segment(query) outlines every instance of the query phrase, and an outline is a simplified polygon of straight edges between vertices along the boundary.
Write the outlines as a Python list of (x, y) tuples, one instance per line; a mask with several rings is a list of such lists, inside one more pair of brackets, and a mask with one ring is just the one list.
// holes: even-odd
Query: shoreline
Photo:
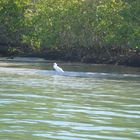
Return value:
[(71, 60), (73, 61), (68, 60), (70, 61), (63, 59), (65, 60), (61, 59), (48, 59), (44, 57), (32, 56), (8, 56), (4, 57), (0, 56), (0, 63), (5, 62), (22, 62), (27, 63), (25, 62), (30, 63), (52, 63), (57, 62), (64, 63), (62, 62), (67, 63), (80, 63), (87, 64), (102, 65), (112, 65), (128, 67), (135, 67), (139, 68), (140, 67), (139, 65), (137, 66), (129, 65), (125, 64), (121, 64), (107, 63), (97, 63), (85, 62), (77, 61)]

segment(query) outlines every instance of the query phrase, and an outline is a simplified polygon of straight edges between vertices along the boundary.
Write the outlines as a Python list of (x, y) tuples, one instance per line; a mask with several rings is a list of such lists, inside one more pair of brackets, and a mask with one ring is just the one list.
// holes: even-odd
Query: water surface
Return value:
[(60, 75), (52, 70), (52, 63), (39, 63), (7, 62), (1, 62), (0, 65), (0, 140), (44, 140), (48, 139), (57, 140), (91, 140), (95, 139), (112, 140), (140, 140), (140, 73), (140, 69), (120, 66), (92, 65), (73, 63), (58, 63), (63, 67), (66, 72)]

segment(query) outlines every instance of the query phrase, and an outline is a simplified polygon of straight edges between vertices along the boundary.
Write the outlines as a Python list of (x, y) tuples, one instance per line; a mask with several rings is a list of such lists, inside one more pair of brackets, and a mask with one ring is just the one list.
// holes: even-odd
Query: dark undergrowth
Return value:
[(96, 48), (97, 47), (91, 48), (77, 47), (69, 48), (65, 47), (57, 48), (45, 48), (41, 47), (44, 49), (33, 49), (29, 47), (26, 46), (14, 47), (16, 49), (12, 50), (10, 48), (12, 47), (4, 46), (0, 46), (0, 56), (3, 57), (13, 58), (17, 56), (24, 57), (39, 57), (44, 58), (48, 60), (58, 60), (72, 62), (95, 63), (93, 64), (104, 64), (123, 65), (136, 67), (140, 67), (140, 50), (138, 49), (130, 49), (132, 48), (126, 49), (117, 47), (113, 47), (111, 46), (110, 48), (106, 49), (108, 47)]

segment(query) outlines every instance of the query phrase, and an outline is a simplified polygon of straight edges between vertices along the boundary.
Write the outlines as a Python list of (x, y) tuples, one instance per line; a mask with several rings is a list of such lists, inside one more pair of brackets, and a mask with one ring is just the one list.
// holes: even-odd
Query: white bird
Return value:
[(54, 62), (53, 67), (57, 72), (64, 72), (63, 69), (58, 66), (57, 67), (57, 63), (55, 63)]

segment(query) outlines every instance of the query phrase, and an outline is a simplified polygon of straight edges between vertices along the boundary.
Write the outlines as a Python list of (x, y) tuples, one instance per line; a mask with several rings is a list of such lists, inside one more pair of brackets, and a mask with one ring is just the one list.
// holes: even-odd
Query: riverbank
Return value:
[(132, 49), (122, 50), (117, 48), (105, 50), (106, 49), (100, 50), (102, 49), (97, 49), (96, 51), (95, 47), (93, 50), (88, 48), (66, 48), (62, 49), (58, 48), (59, 49), (53, 48), (47, 48), (38, 50), (34, 50), (27, 48), (25, 50), (25, 48), (21, 50), (16, 48), (15, 51), (8, 51), (8, 48), (4, 48), (3, 50), (1, 45), (0, 48), (0, 61), (4, 61), (30, 62), (43, 62), (47, 61), (52, 62), (56, 61), (71, 62), (76, 62), (94, 64), (104, 64), (119, 65), (135, 67), (140, 67), (140, 49)]
[[(12, 54), (4, 55), (4, 58), (3, 55), (0, 55), (1, 56), (0, 61), (13, 61), (33, 62), (35, 61), (41, 62), (45, 60), (54, 61), (54, 60), (56, 61), (75, 62), (87, 63), (96, 64), (105, 64), (120, 65), (136, 67), (140, 67), (140, 53), (136, 52), (130, 52), (129, 54), (125, 55), (126, 54), (121, 54), (113, 55), (113, 53), (100, 53), (89, 51), (89, 53), (88, 53), (85, 51), (81, 51), (81, 52), (77, 50), (76, 51), (74, 50), (69, 51), (65, 50), (55, 50), (51, 49), (49, 50), (41, 51), (30, 53), (25, 53), (21, 55), (22, 54)], [(36, 60), (36, 58), (40, 58), (38, 59)]]
[(136, 54), (129, 56), (119, 56), (108, 58), (101, 57), (99, 58), (94, 57), (90, 56), (86, 55), (88, 56), (81, 57), (83, 58), (80, 60), (77, 58), (75, 58), (76, 56), (73, 58), (69, 58), (69, 57), (65, 55), (61, 55), (61, 53), (54, 53), (52, 52), (47, 55), (36, 54), (23, 55), (19, 56), (12, 56), (0, 57), (0, 61), (4, 61), (19, 62), (40, 62), (38, 63), (47, 62), (61, 61), (68, 62), (77, 62), (93, 64), (106, 64), (117, 65), (121, 65), (135, 67), (140, 67), (140, 55), (134, 55)]
[(140, 67), (140, 50), (138, 49), (124, 49), (116, 47), (111, 47), (107, 49), (106, 49), (107, 47), (98, 48), (94, 47), (93, 48), (77, 47), (72, 47), (68, 48), (66, 47), (62, 48), (58, 47), (59, 48), (44, 48), (34, 52), (28, 53), (26, 50), (26, 53), (22, 56), (38, 57), (43, 58), (47, 60), (56, 60), (72, 62), (78, 62), (96, 64), (107, 64), (118, 65), (122, 65), (136, 67)]
[(48, 60), (58, 60), (76, 62), (88, 63), (97, 64), (107, 64), (118, 65), (122, 65), (136, 67), (140, 67), (140, 50), (133, 49), (129, 49), (125, 50), (119, 49), (118, 48), (110, 49), (106, 50), (105, 48), (98, 49), (100, 48), (95, 49), (89, 48), (80, 48), (81, 47), (77, 48), (61, 49), (47, 49), (43, 50), (40, 52), (33, 54), (30, 55), (33, 56), (37, 56), (42, 57)]

